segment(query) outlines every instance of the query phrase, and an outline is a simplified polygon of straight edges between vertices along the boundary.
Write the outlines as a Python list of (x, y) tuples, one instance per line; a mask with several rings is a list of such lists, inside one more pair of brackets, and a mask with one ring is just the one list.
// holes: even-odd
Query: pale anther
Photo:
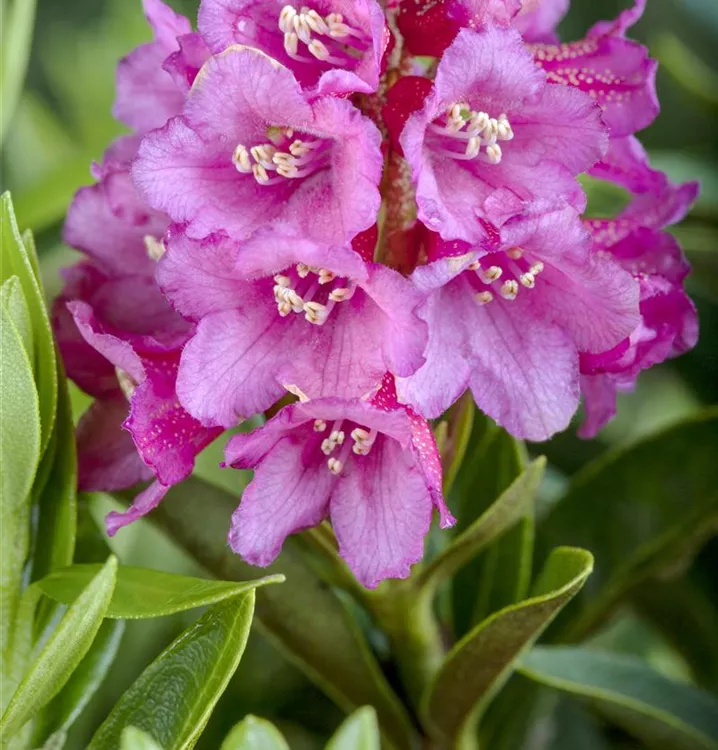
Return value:
[(284, 275), (275, 275), (273, 278), (276, 284), (282, 287), (289, 287), (290, 282), (290, 278)]
[(329, 283), (335, 279), (335, 273), (327, 269), (321, 268), (318, 273), (319, 279), (319, 284), (322, 285)]
[(329, 295), (329, 299), (334, 302), (342, 302), (346, 300), (352, 296), (352, 290), (348, 288), (342, 288), (337, 288), (331, 291)]
[(316, 419), (313, 424), (313, 428), (315, 432), (322, 432), (326, 429), (326, 425), (327, 426), (325, 421), (320, 419)]
[(498, 280), (503, 275), (503, 269), (499, 266), (491, 266), (487, 269), (480, 268), (477, 272), (481, 281), (486, 284), (490, 284)]
[(309, 10), (304, 13), (306, 22), (312, 30), (319, 34), (329, 34), (329, 28), (323, 18), (314, 10)]
[(266, 170), (261, 164), (255, 163), (252, 167), (252, 172), (256, 181), (260, 183), (265, 183), (269, 181), (269, 178)]
[(327, 464), (328, 468), (333, 474), (338, 475), (340, 474), (343, 468), (342, 462), (338, 459), (333, 457), (328, 459)]
[(306, 278), (311, 271), (310, 267), (303, 263), (298, 263), (296, 267), (296, 271), (300, 278)]
[(325, 455), (330, 455), (333, 451), (337, 445), (329, 438), (327, 438), (322, 441), (320, 448)]
[(530, 267), (529, 271), (535, 276), (543, 272), (544, 268), (544, 262), (538, 261)]
[(293, 6), (289, 5), (285, 5), (280, 13), (279, 20), (279, 26), (281, 31), (288, 32), (293, 28), (293, 22), (294, 18), (297, 14)]
[(518, 278), (523, 286), (529, 289), (534, 288), (535, 284), (535, 277), (532, 273), (528, 272), (523, 274)]
[(345, 435), (344, 431), (338, 430), (340, 431), (334, 430), (330, 435), (330, 440), (337, 445), (342, 445), (345, 440)]
[(296, 33), (292, 32), (284, 34), (284, 47), (286, 52), (291, 56), (296, 56), (298, 48), (299, 39)]
[(251, 173), (252, 170), (252, 166), (249, 152), (243, 144), (238, 144), (233, 153), (232, 160), (237, 170), (242, 173)]
[(479, 154), (481, 147), (481, 140), (478, 136), (474, 136), (469, 139), (466, 148), (465, 153), (468, 158), (473, 158)]
[(489, 291), (483, 291), (475, 295), (476, 300), (482, 305), (490, 303), (494, 299), (494, 295)]
[(523, 254), (523, 252), (520, 248), (516, 247), (511, 249), (507, 251), (507, 255), (510, 259), (517, 260), (521, 258)]
[(317, 40), (312, 40), (308, 45), (308, 51), (316, 58), (321, 61), (327, 60), (330, 56), (329, 51), (325, 45), (321, 41)]
[(517, 296), (519, 288), (518, 283), (514, 280), (507, 280), (502, 284), (500, 289), (500, 293), (503, 298), (507, 300), (514, 300)]
[(163, 241), (157, 239), (151, 235), (146, 235), (143, 239), (147, 254), (149, 258), (155, 261), (159, 261), (166, 251), (166, 248)]
[(487, 156), (491, 164), (497, 164), (501, 162), (502, 156), (502, 151), (500, 146), (496, 143), (491, 145), (487, 146), (486, 151)]

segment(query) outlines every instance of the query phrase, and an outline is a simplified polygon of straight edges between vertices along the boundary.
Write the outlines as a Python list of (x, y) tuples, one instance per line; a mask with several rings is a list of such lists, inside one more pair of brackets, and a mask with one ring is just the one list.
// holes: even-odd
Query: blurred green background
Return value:
[[(536, 449), (547, 453), (553, 466), (543, 496), (547, 503), (572, 473), (611, 444), (633, 440), (698, 409), (701, 405), (718, 403), (718, 35), (718, 0), (648, 0), (648, 10), (632, 34), (648, 45), (661, 64), (658, 81), (662, 112), (656, 123), (640, 135), (656, 166), (666, 170), (674, 180), (700, 179), (702, 195), (686, 222), (674, 229), (695, 269), (687, 284), (700, 312), (701, 340), (694, 352), (644, 375), (635, 394), (621, 398), (618, 418), (593, 442), (580, 442), (571, 431)], [(20, 226), (35, 232), (47, 291), (51, 297), (60, 290), (59, 269), (73, 262), (78, 255), (61, 244), (62, 218), (76, 188), (91, 181), (88, 166), (123, 129), (110, 115), (114, 92), (114, 69), (119, 57), (150, 37), (138, 0), (38, 0), (36, 25), (26, 85), (3, 145), (0, 188), (12, 190)], [(293, 748), (318, 747), (340, 723), (341, 713), (259, 634), (255, 633), (237, 674), (202, 739), (199, 748), (217, 748), (225, 732), (249, 711), (278, 722)], [(152, 621), (128, 623), (120, 653), (85, 719), (76, 726), (69, 747), (80, 747), (124, 689), (187, 622), (180, 616)], [(126, 563), (182, 572), (202, 572), (149, 524), (140, 523), (123, 532), (112, 544)], [(675, 652), (634, 615), (626, 615), (603, 637), (628, 650), (639, 651), (660, 668), (679, 678), (684, 668)], [(611, 18), (629, 0), (573, 0), (571, 12), (561, 27), (563, 40), (578, 39), (595, 20)], [(202, 456), (198, 473), (239, 493), (248, 476), (241, 472), (223, 473), (215, 468), (222, 448), (217, 444)], [(707, 585), (715, 587), (718, 547), (714, 541), (705, 548), (695, 564), (695, 577), (711, 576)], [(589, 198), (598, 212), (610, 207), (613, 193), (593, 187)], [(194, 18), (198, 0), (172, 0), (170, 4)], [(92, 498), (92, 512), (99, 518), (107, 509), (107, 499)], [(88, 403), (75, 392), (77, 413)]]

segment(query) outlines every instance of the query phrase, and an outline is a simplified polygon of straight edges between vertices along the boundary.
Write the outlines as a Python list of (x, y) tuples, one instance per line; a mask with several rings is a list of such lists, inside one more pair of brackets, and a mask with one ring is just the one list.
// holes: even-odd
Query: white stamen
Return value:
[(316, 58), (321, 61), (326, 61), (330, 56), (329, 50), (327, 48), (321, 41), (315, 39), (308, 43), (308, 51)]
[(479, 154), (481, 147), (481, 137), (475, 136), (470, 138), (466, 146), (465, 155), (470, 158), (473, 158)]
[(509, 141), (514, 138), (514, 134), (506, 114), (502, 112), (498, 119), (498, 127), (497, 138), (500, 140)]
[(482, 282), (486, 284), (491, 284), (499, 279), (503, 273), (503, 269), (498, 266), (492, 266), (487, 269), (480, 268), (477, 273)]
[(510, 301), (515, 299), (517, 296), (519, 288), (518, 283), (514, 280), (507, 280), (501, 285), (500, 290), (500, 295), (505, 299)]
[(309, 322), (316, 325), (322, 325), (326, 322), (329, 312), (326, 306), (316, 302), (311, 301), (304, 303), (303, 308), (305, 315), (305, 319)]
[(344, 431), (340, 430), (334, 430), (330, 435), (330, 440), (337, 445), (342, 445), (345, 440), (345, 435)]
[(476, 293), (475, 297), (479, 304), (484, 305), (490, 303), (494, 299), (494, 295), (489, 291), (482, 291), (484, 292)]
[(468, 125), (468, 131), (473, 134), (482, 132), (486, 128), (489, 123), (490, 117), (486, 112), (480, 111), (482, 112), (473, 112)]
[(265, 167), (257, 163), (252, 166), (252, 172), (256, 181), (260, 183), (267, 183), (269, 180), (269, 178)]
[(275, 275), (273, 278), (276, 284), (282, 287), (289, 287), (291, 282), (290, 278), (284, 275)]
[(252, 166), (249, 153), (245, 146), (241, 144), (238, 144), (233, 153), (232, 160), (238, 172), (247, 174), (252, 172)]
[(273, 158), (277, 150), (273, 145), (269, 144), (256, 145), (250, 149), (250, 152), (255, 161), (267, 169), (274, 169)]
[(293, 165), (285, 165), (283, 164), (276, 167), (277, 174), (288, 179), (292, 179), (298, 176), (299, 171), (297, 167)]
[(351, 433), (351, 436), (354, 442), (352, 449), (353, 453), (357, 455), (368, 455), (372, 448), (376, 439), (376, 430), (368, 431), (357, 426)]
[(313, 424), (313, 428), (315, 432), (321, 432), (325, 431), (327, 426), (325, 421), (320, 419), (316, 419)]
[(151, 235), (146, 235), (143, 239), (147, 254), (149, 258), (155, 261), (159, 261), (166, 251), (166, 248), (163, 241), (157, 239)]
[(280, 13), (279, 20), (279, 27), (282, 32), (287, 33), (293, 29), (293, 19), (297, 14), (295, 8), (290, 5), (285, 5)]
[(473, 271), (477, 271), (481, 268), (480, 261), (476, 260), (472, 262), (467, 266), (467, 270)]
[(296, 267), (296, 271), (300, 278), (306, 278), (311, 271), (310, 267), (303, 263), (298, 263)]
[(531, 274), (535, 276), (539, 275), (544, 269), (544, 262), (538, 261), (532, 265), (529, 270)]
[(325, 268), (321, 268), (318, 273), (319, 279), (319, 284), (322, 285), (329, 283), (335, 279), (335, 273)]
[(291, 58), (297, 55), (298, 45), (299, 39), (296, 33), (292, 32), (289, 32), (284, 34), (284, 48), (287, 53)]
[(292, 21), (294, 30), (300, 40), (306, 44), (309, 44), (311, 40), (311, 29), (307, 23), (306, 19), (303, 13), (301, 14), (295, 15)]
[(535, 277), (532, 273), (528, 272), (520, 275), (519, 279), (521, 284), (525, 287), (529, 289), (533, 289), (535, 285)]
[(517, 260), (521, 258), (523, 254), (523, 252), (520, 248), (516, 247), (509, 250), (506, 253), (508, 257), (514, 260)]
[(493, 144), (486, 147), (486, 154), (490, 163), (493, 164), (499, 164), (502, 159), (502, 151), (500, 146), (496, 143)]
[(343, 463), (338, 459), (333, 457), (328, 459), (327, 464), (328, 468), (333, 474), (338, 475), (340, 474), (343, 468)]
[(342, 302), (348, 300), (353, 294), (353, 290), (348, 288), (336, 288), (329, 293), (329, 299), (334, 302)]
[(295, 140), (290, 144), (289, 149), (291, 155), (297, 157), (303, 156), (308, 153), (311, 149), (310, 147), (300, 140)]
[(308, 26), (316, 33), (323, 35), (329, 34), (329, 27), (321, 16), (314, 10), (309, 10), (304, 13), (305, 20)]

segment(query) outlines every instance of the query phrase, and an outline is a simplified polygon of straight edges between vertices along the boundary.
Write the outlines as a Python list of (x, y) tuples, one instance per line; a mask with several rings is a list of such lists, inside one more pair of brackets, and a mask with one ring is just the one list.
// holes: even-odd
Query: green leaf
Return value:
[(2, 107), (0, 107), (0, 144), (2, 144), (13, 116), (22, 91), (31, 49), (36, 7), (35, 0), (14, 0), (9, 9), (3, 1), (3, 22), (1, 26), (2, 50), (0, 73), (0, 94), (2, 98)]
[[(117, 573), (117, 582), (105, 616), (109, 618), (132, 619), (160, 617), (198, 607), (210, 605), (244, 593), (259, 586), (281, 582), (285, 579), (279, 574), (249, 581), (238, 582), (228, 581), (216, 581), (178, 575), (150, 569), (127, 566), (120, 566)], [(72, 603), (95, 575), (101, 566), (96, 564), (78, 564), (50, 575), (37, 583), (43, 593), (56, 601), (66, 604)]]
[(33, 331), (34, 355), (29, 358), (34, 367), (39, 404), (41, 431), (41, 454), (45, 450), (53, 431), (57, 400), (57, 376), (55, 346), (42, 290), (35, 270), (34, 247), (27, 248), (20, 234), (15, 218), (10, 194), (6, 192), (0, 198), (0, 250), (2, 261), (0, 265), (0, 282), (13, 275), (19, 278), (28, 307)]
[(164, 750), (149, 735), (135, 727), (130, 726), (124, 729), (121, 736), (120, 750)]
[(289, 750), (289, 746), (280, 731), (270, 722), (249, 714), (244, 720), (235, 726), (223, 742), (220, 750)]
[[(465, 634), (473, 625), (482, 620), (490, 613), (526, 597), (531, 577), (531, 564), (533, 552), (533, 517), (528, 513), (496, 543), (456, 574), (452, 587), (454, 630), (457, 636)], [(462, 533), (483, 514), (523, 471), (527, 462), (526, 447), (487, 417), (476, 412), (471, 442), (454, 487), (452, 502), (459, 520), (455, 533)]]
[(76, 446), (71, 408), (64, 372), (60, 368), (58, 388), (58, 405), (53, 438), (56, 447), (53, 451), (47, 450), (43, 459), (48, 458), (51, 466), (48, 476), (35, 499), (36, 513), (38, 523), (34, 544), (32, 567), (32, 579), (37, 580), (58, 569), (71, 565), (75, 548), (77, 525), (77, 465)]
[(551, 554), (537, 583), (534, 597), (510, 606), (492, 615), (476, 627), (452, 648), (424, 696), (421, 713), (426, 727), (439, 742), (452, 741), (464, 733), (471, 731), (475, 722), (512, 673), (516, 661), (526, 649), (530, 648), (560, 610), (580, 589), (591, 572), (594, 559), (586, 550), (560, 547)]
[(627, 448), (610, 452), (587, 466), (574, 477), (567, 492), (553, 507), (541, 524), (537, 538), (540, 543), (539, 559), (553, 546), (563, 544), (585, 547), (593, 552), (597, 561), (595, 572), (586, 588), (556, 624), (565, 626), (559, 631), (564, 639), (580, 639), (607, 616), (618, 601), (644, 580), (686, 564), (710, 531), (718, 525), (718, 409), (713, 408), (699, 417), (683, 422)]
[(106, 620), (101, 626), (90, 649), (73, 673), (68, 682), (60, 692), (43, 710), (38, 718), (34, 734), (36, 744), (41, 744), (46, 738), (59, 731), (67, 731), (78, 718), (102, 684), (117, 654), (125, 627), (124, 620)]
[(22, 573), (29, 550), (30, 528), (30, 509), (29, 494), (40, 457), (40, 433), (39, 406), (31, 366), (19, 335), (5, 308), (0, 306), (0, 417), (0, 443), (2, 455), (0, 462), (0, 650), (4, 674), (8, 662), (14, 621), (21, 593)]
[(0, 721), (0, 733), (9, 738), (19, 730), (62, 689), (79, 663), (88, 652), (99, 629), (112, 596), (117, 572), (117, 560), (112, 556), (90, 582), (64, 616), (23, 678), (8, 705)]
[(103, 750), (118, 746), (124, 727), (133, 726), (146, 732), (166, 750), (185, 750), (193, 747), (209, 719), (214, 707), (226, 688), (239, 663), (248, 639), (255, 601), (255, 591), (250, 591), (212, 605), (199, 620), (180, 635), (140, 676), (119, 700), (92, 739), (87, 750)]
[(11, 276), (2, 283), (0, 290), (0, 303), (5, 309), (16, 328), (32, 367), (34, 364), (34, 350), (32, 324), (28, 307), (23, 294), (21, 282), (17, 276)]
[(539, 458), (528, 465), (526, 469), (474, 523), (461, 534), (417, 575), (417, 583), (433, 588), (440, 582), (451, 576), (458, 570), (469, 562), (481, 551), (527, 515), (531, 515), (535, 497), (543, 477), (546, 462), (544, 458)]
[(668, 679), (634, 658), (577, 647), (537, 647), (523, 658), (518, 668), (523, 675), (544, 685), (558, 689), (584, 701), (604, 717), (656, 750), (716, 750), (718, 746), (718, 700), (708, 693)]
[(380, 750), (380, 738), (376, 714), (373, 708), (367, 706), (357, 710), (343, 722), (326, 746), (326, 750)]
[[(299, 541), (290, 538), (285, 544), (281, 556), (267, 571), (287, 576), (287, 595), (270, 586), (258, 590), (256, 613), (265, 631), (305, 673), (312, 680), (345, 711), (349, 712), (364, 705), (374, 705), (382, 730), (390, 741), (399, 748), (411, 748), (417, 736), (402, 704), (388, 683), (363, 634), (342, 600), (315, 574), (299, 551)], [(248, 565), (217, 540), (225, 538), (238, 498), (194, 477), (171, 489), (167, 499), (149, 516), (207, 570), (220, 579), (241, 580), (256, 573), (256, 569)]]
[[(435, 434), (441, 455), (442, 464), (445, 468), (443, 486), (444, 495), (448, 497), (457, 477), (469, 445), (474, 421), (474, 416), (476, 409), (471, 395), (468, 391), (452, 408), (446, 421), (442, 421), (436, 429)], [(445, 426), (445, 428), (440, 436), (439, 429)]]

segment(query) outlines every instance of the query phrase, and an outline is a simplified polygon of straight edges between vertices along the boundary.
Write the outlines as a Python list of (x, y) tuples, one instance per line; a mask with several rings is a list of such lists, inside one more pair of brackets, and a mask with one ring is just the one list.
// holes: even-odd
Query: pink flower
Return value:
[(374, 389), (387, 371), (410, 376), (423, 362), (422, 354), (426, 341), (426, 325), (414, 314), (425, 298), (410, 282), (388, 267), (366, 261), (349, 247), (333, 246), (310, 241), (287, 231), (258, 232), (250, 241), (239, 246), (229, 239), (216, 236), (199, 243), (180, 234), (171, 238), (159, 268), (159, 281), (168, 298), (183, 315), (198, 322), (197, 331), (184, 350), (178, 381), (179, 399), (192, 414), (206, 424), (232, 426), (243, 418), (267, 409), (285, 393), (285, 385), (293, 385), (313, 398), (322, 396), (359, 397)]
[(564, 85), (581, 90), (602, 106), (604, 120), (608, 127), (612, 138), (625, 137), (648, 126), (658, 114), (659, 106), (655, 86), (657, 62), (649, 57), (647, 49), (641, 45), (625, 38), (625, 31), (640, 18), (646, 0), (639, 0), (632, 9), (625, 11), (613, 22), (602, 22), (594, 26), (583, 40), (562, 44), (536, 44), (531, 46), (537, 65), (546, 72), (549, 82)]
[(410, 116), (399, 139), (414, 176), (419, 220), (447, 240), (460, 239), (474, 244), (484, 235), (479, 218), (498, 224), (522, 210), (525, 203), (539, 198), (566, 199), (581, 211), (585, 198), (574, 177), (594, 164), (605, 150), (607, 139), (598, 107), (583, 93), (575, 89), (546, 85), (545, 75), (535, 65), (517, 31), (492, 27), (480, 33), (462, 30), (440, 61), (434, 86), (422, 109)]
[(150, 133), (142, 142), (134, 168), (134, 180), (150, 205), (168, 214), (173, 221), (187, 224), (185, 232), (196, 239), (221, 230), (238, 240), (278, 219), (294, 220), (307, 236), (341, 244), (375, 223), (380, 200), (378, 189), (382, 166), (379, 130), (347, 101), (325, 96), (310, 102), (289, 70), (256, 50), (234, 47), (206, 62), (187, 98), (182, 116), (171, 119), (163, 129)]
[(407, 49), (414, 55), (440, 57), (453, 41), (462, 28), (478, 29), (493, 25), (508, 26), (521, 7), (521, 0), (438, 0), (403, 0), (399, 4), (397, 23)]
[(361, 583), (372, 588), (385, 578), (409, 576), (410, 566), (422, 558), (424, 538), (429, 529), (433, 506), (439, 509), (442, 527), (450, 526), (454, 521), (444, 503), (441, 491), (441, 464), (430, 427), (409, 408), (398, 403), (392, 379), (388, 376), (372, 400), (325, 398), (289, 405), (263, 427), (249, 434), (235, 435), (226, 448), (226, 463), (237, 468), (256, 468), (255, 477), (243, 494), (242, 502), (233, 517), (229, 540), (232, 549), (253, 565), (267, 566), (276, 558), (287, 536), (313, 526), (330, 516), (339, 544), (339, 550)]
[(400, 398), (414, 405), (425, 417), (437, 417), (469, 387), (480, 409), (517, 437), (541, 441), (567, 426), (579, 403), (579, 351), (601, 352), (621, 342), (635, 327), (638, 320), (638, 286), (629, 273), (612, 261), (590, 253), (590, 240), (573, 208), (538, 205), (505, 223), (491, 245), (475, 247), (452, 242), (448, 248), (439, 243), (429, 264), (418, 268), (412, 276), (418, 287), (432, 293), (423, 315), (429, 326), (429, 342), (425, 355), (427, 362), (415, 375), (398, 381)]
[(129, 487), (154, 475), (157, 481), (137, 497), (135, 504), (126, 514), (111, 514), (106, 522), (111, 533), (148, 511), (160, 501), (168, 487), (191, 474), (195, 456), (222, 431), (206, 429), (182, 409), (177, 400), (175, 382), (182, 347), (190, 334), (190, 325), (171, 309), (153, 279), (157, 256), (163, 251), (162, 239), (168, 220), (142, 204), (132, 189), (128, 172), (119, 168), (118, 153), (126, 146), (122, 142), (98, 170), (104, 175), (101, 182), (79, 190), (69, 212), (64, 234), (65, 242), (85, 252), (89, 259), (66, 271), (67, 284), (54, 309), (54, 327), (68, 374), (79, 386), (97, 399), (78, 426), (79, 483), (82, 490), (115, 490)]
[(691, 349), (697, 341), (698, 325), (695, 308), (683, 289), (683, 281), (690, 269), (676, 240), (661, 229), (681, 220), (697, 195), (698, 186), (693, 182), (675, 186), (666, 181), (664, 189), (656, 193), (647, 192), (634, 198), (630, 205), (615, 220), (597, 219), (584, 222), (592, 235), (595, 253), (609, 254), (624, 268), (635, 276), (640, 285), (640, 323), (630, 335), (614, 348), (597, 354), (582, 353), (580, 360), (586, 419), (578, 433), (583, 437), (592, 437), (616, 414), (616, 394), (633, 390), (638, 376), (642, 371)]
[(569, 0), (523, 0), (521, 9), (513, 20), (514, 27), (519, 30), (526, 41), (531, 42), (556, 43), (557, 39), (555, 31), (557, 26), (569, 9)]
[(147, 19), (153, 29), (155, 38), (153, 42), (141, 45), (120, 61), (117, 72), (117, 96), (113, 110), (114, 116), (141, 135), (165, 124), (169, 118), (181, 112), (187, 92), (197, 72), (210, 54), (199, 35), (192, 33), (190, 22), (159, 0), (142, 0)]
[(320, 95), (358, 92), (369, 93), (377, 91), (382, 59), (389, 37), (383, 12), (376, 0), (319, 0), (310, 7), (288, 4), (281, 0), (202, 0), (198, 21), (200, 31), (214, 53), (219, 53), (236, 44), (258, 49), (290, 69), (302, 87)]

